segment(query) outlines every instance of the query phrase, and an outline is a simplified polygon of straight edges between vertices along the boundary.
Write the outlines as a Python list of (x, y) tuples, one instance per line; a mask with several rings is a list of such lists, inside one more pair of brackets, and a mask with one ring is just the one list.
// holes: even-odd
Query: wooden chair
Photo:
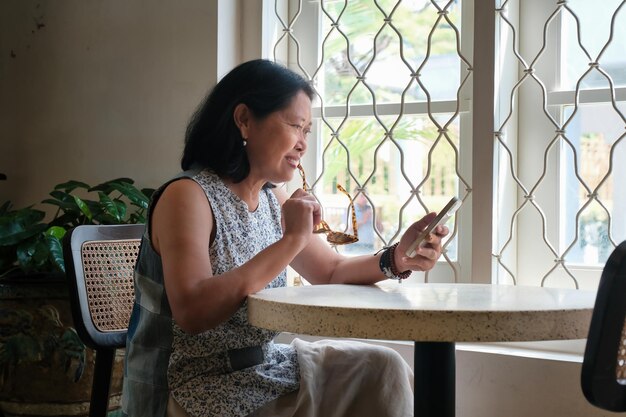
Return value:
[(626, 241), (618, 246), (611, 254), (604, 268), (599, 285), (591, 322), (582, 366), (581, 379), (582, 389), (587, 400), (592, 404), (602, 409), (613, 411), (626, 411), (626, 329), (625, 325), (626, 311)]
[(91, 392), (91, 398), (89, 416), (107, 416), (112, 369), (116, 349), (125, 347), (128, 323), (134, 300), (133, 274), (144, 226), (140, 225), (85, 225), (76, 227), (66, 234), (63, 243), (65, 267), (70, 289), (70, 297), (73, 319), (76, 330), (83, 343), (95, 351), (95, 366)]

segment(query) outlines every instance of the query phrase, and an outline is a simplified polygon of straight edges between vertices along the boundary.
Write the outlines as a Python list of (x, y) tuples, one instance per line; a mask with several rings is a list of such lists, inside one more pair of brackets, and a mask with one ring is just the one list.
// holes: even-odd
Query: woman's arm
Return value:
[[(350, 257), (343, 256), (335, 251), (324, 241), (323, 236), (318, 236), (309, 241), (308, 245), (292, 261), (290, 265), (308, 281), (313, 284), (329, 284), (334, 283), (357, 284), (372, 284), (388, 278), (380, 271), (379, 263), (382, 253)], [(412, 258), (408, 258), (403, 254), (417, 234), (435, 217), (435, 213), (431, 213), (410, 226), (401, 239), (394, 253), (394, 259), (396, 267), (400, 271), (408, 270), (425, 271), (432, 269), (441, 254), (441, 239), (448, 234), (448, 229), (444, 226), (438, 226), (428, 243), (418, 248), (417, 254)], [(284, 190), (277, 188), (273, 190), (281, 203), (286, 200), (287, 196)]]
[[(209, 246), (214, 228), (213, 214), (204, 192), (196, 182), (188, 179), (182, 179), (169, 185), (164, 191), (156, 205), (152, 217), (151, 238), (154, 249), (161, 255), (166, 291), (174, 320), (186, 332), (197, 333), (214, 327), (230, 318), (241, 305), (247, 295), (263, 289), (268, 283), (282, 272), (291, 261), (306, 245), (310, 236), (292, 227), (280, 240), (266, 248), (246, 263), (219, 276), (212, 275), (212, 268), (209, 256)], [(312, 213), (315, 209), (312, 205), (298, 199), (289, 201), (287, 211), (294, 217), (293, 212), (301, 213), (301, 218), (290, 223), (304, 223), (305, 227), (312, 227)]]

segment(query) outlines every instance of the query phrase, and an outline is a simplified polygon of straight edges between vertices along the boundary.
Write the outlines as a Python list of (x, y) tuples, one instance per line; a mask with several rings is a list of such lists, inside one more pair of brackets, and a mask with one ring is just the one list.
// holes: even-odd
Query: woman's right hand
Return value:
[(301, 189), (297, 189), (282, 205), (282, 223), (284, 236), (292, 236), (297, 238), (305, 246), (312, 237), (314, 226), (320, 222), (322, 217), (322, 210), (320, 205), (312, 195)]

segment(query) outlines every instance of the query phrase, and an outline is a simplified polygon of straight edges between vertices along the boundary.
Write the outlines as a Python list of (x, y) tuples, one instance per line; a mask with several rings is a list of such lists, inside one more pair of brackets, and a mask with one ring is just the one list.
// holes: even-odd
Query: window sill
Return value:
[[(578, 363), (582, 363), (586, 341), (586, 339), (578, 339), (576, 340), (526, 342), (480, 343), (456, 343), (456, 350), (527, 358), (545, 360)], [(371, 340), (365, 339), (340, 339), (343, 340), (355, 340), (383, 345), (393, 348), (399, 351), (404, 351), (408, 349), (412, 349), (413, 342), (406, 341)], [(277, 336), (276, 341), (280, 343), (289, 343), (295, 338), (310, 341), (335, 338), (328, 338), (304, 335), (299, 335), (288, 333), (282, 333)]]
[(485, 343), (458, 343), (456, 347), (457, 350), (513, 356), (528, 358), (577, 363), (582, 363), (585, 349), (586, 339), (578, 339), (576, 340), (546, 341), (532, 342)]

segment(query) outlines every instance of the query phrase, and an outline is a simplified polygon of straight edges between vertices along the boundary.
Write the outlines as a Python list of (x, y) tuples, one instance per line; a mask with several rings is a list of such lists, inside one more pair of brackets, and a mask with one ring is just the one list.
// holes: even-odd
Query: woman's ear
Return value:
[(235, 107), (233, 114), (234, 121), (236, 125), (239, 129), (242, 137), (244, 140), (248, 140), (251, 117), (251, 114), (249, 109), (245, 104), (241, 103)]

